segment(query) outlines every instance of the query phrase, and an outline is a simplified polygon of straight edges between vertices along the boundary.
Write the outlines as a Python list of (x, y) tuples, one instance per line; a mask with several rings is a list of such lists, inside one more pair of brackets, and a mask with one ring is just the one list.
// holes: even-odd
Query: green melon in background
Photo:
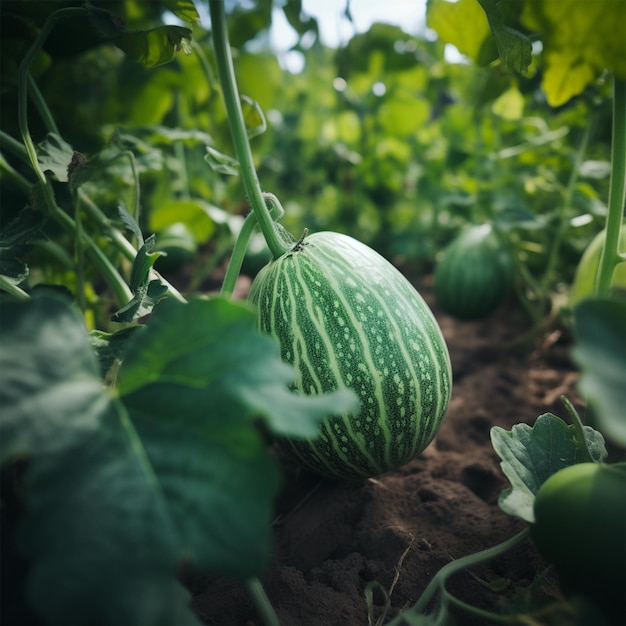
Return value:
[(308, 236), (291, 250), (262, 269), (253, 283), (249, 298), (258, 309), (258, 327), (278, 339), (283, 360), (293, 365), (299, 375), (294, 387), (303, 394), (316, 395), (344, 388), (353, 389), (361, 404), (359, 413), (335, 415), (321, 422), (319, 436), (314, 439), (283, 438), (278, 442), (284, 450), (314, 472), (339, 479), (358, 479), (376, 476), (399, 467), (416, 457), (435, 437), (448, 407), (452, 383), (451, 364), (446, 344), (436, 320), (421, 296), (403, 275), (383, 257), (367, 246), (345, 235), (321, 231)]
[[(573, 307), (584, 298), (593, 294), (594, 290), (594, 285), (598, 269), (603, 245), (606, 235), (606, 231), (604, 230), (596, 235), (583, 254), (579, 262), (575, 275), (570, 296), (570, 305)], [(611, 285), (612, 289), (626, 293), (626, 263), (621, 263), (616, 267), (612, 278)], [(622, 226), (618, 248), (621, 253), (626, 252), (626, 227)]]

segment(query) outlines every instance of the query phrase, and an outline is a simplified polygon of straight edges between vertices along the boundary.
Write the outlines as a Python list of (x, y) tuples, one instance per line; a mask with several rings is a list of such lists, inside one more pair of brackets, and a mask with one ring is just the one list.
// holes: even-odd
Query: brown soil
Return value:
[[(439, 321), (449, 347), (453, 367), (454, 385), (449, 411), (435, 441), (421, 456), (398, 470), (372, 480), (345, 484), (317, 478), (283, 459), (285, 486), (277, 505), (271, 566), (261, 580), (283, 626), (368, 625), (368, 608), (364, 593), (368, 584), (374, 581), (372, 624), (382, 612), (386, 593), (392, 588), (391, 603), (384, 624), (404, 608), (413, 605), (435, 573), (453, 559), (485, 549), (515, 535), (525, 524), (504, 514), (497, 506), (498, 494), (508, 486), (490, 442), (490, 428), (496, 425), (508, 429), (518, 422), (532, 423), (541, 413), (565, 414), (559, 398), (564, 393), (582, 413), (576, 390), (577, 377), (567, 338), (557, 331), (544, 338), (542, 344), (526, 350), (505, 348), (525, 332), (528, 322), (513, 304), (504, 307), (490, 318), (476, 322), (458, 322), (438, 311), (428, 296), (428, 284), (421, 288)], [(546, 567), (528, 540), (507, 555), (451, 579), (448, 589), (464, 602), (493, 611), (508, 610), (518, 601), (528, 602), (527, 588)], [(243, 587), (235, 581), (219, 578), (194, 588), (194, 608), (205, 623), (254, 625), (262, 623)], [(556, 582), (548, 576), (538, 588), (544, 596), (557, 592)], [(481, 620), (463, 613), (455, 615), (456, 624), (479, 624)]]

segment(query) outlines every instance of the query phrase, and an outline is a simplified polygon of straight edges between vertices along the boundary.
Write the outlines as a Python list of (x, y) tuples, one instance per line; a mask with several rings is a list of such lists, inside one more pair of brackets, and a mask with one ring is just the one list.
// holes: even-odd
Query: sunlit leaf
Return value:
[(513, 121), (519, 120), (523, 117), (524, 109), (524, 97), (516, 86), (513, 86), (498, 97), (492, 104), (492, 112), (506, 120)]
[(626, 3), (621, 0), (607, 0), (588, 2), (577, 0), (544, 0), (540, 2), (525, 2), (522, 18), (526, 25), (540, 34), (543, 44), (543, 59), (544, 71), (542, 85), (551, 106), (559, 106), (580, 93), (605, 70), (614, 72), (618, 77), (626, 78)]
[(171, 25), (165, 25), (146, 31), (126, 31), (114, 39), (114, 43), (127, 54), (146, 67), (154, 67), (172, 61), (180, 50), (189, 51), (189, 42), (191, 38), (191, 31), (187, 28)]
[(241, 97), (242, 103), (242, 110), (246, 127), (248, 139), (251, 139), (260, 135), (266, 131), (267, 127), (266, 119), (260, 106), (257, 102), (244, 95)]
[(280, 100), (284, 77), (276, 56), (265, 52), (258, 52), (254, 54), (245, 53), (238, 56), (234, 62), (236, 75), (240, 93), (245, 95), (251, 101), (256, 101), (261, 110), (266, 111), (277, 106)]
[(200, 22), (200, 17), (194, 4), (193, 0), (163, 0), (163, 3), (166, 8), (183, 21), (191, 24)]
[(441, 41), (452, 44), (461, 52), (479, 64), (485, 64), (496, 58), (496, 50), (492, 40), (489, 24), (484, 11), (477, 0), (460, 0), (456, 2), (450, 2), (446, 0), (429, 0), (427, 14), (428, 26), (436, 31)]
[[(141, 351), (130, 350), (119, 375), (117, 386), (125, 398), (159, 382), (163, 384), (163, 394), (170, 394), (169, 404), (185, 403), (190, 419), (207, 415), (213, 407), (230, 406), (233, 412), (231, 420), (242, 421), (264, 417), (273, 433), (309, 437), (316, 433), (319, 421), (329, 413), (355, 409), (355, 395), (343, 389), (328, 395), (312, 396), (297, 395), (287, 390), (295, 375), (293, 369), (280, 361), (278, 345), (274, 339), (256, 332), (254, 311), (247, 306), (219, 298), (208, 299), (195, 299), (184, 305), (172, 299), (163, 300), (156, 309), (146, 329), (133, 340), (141, 343)], [(211, 358), (216, 341), (223, 345), (219, 357)], [(162, 350), (166, 343), (169, 350)]]
[[(500, 508), (508, 514), (519, 517), (529, 522), (534, 522), (533, 506), (535, 497), (543, 483), (553, 474), (566, 467), (587, 460), (586, 453), (577, 437), (575, 426), (566, 424), (563, 420), (552, 414), (548, 413), (538, 417), (534, 425), (516, 424), (509, 432), (497, 426), (491, 429), (491, 440), (495, 451), (500, 458), (503, 472), (511, 484), (511, 488), (501, 492), (498, 503)], [(596, 463), (604, 460), (607, 454), (602, 434), (585, 425), (584, 433), (588, 451)]]
[(211, 214), (212, 207), (202, 199), (192, 199), (169, 200), (159, 203), (149, 215), (150, 229), (157, 233), (174, 224), (184, 224), (196, 242), (203, 243), (209, 240), (216, 230), (215, 220)]
[(507, 68), (520, 74), (525, 74), (531, 62), (532, 44), (526, 35), (507, 25), (501, 11), (501, 0), (478, 0), (487, 15), (488, 22), (497, 46), (499, 57)]

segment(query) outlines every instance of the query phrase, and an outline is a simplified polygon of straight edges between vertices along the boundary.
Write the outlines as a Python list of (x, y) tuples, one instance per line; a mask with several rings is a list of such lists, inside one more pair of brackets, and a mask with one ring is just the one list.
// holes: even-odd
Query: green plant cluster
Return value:
[[(492, 440), (512, 487), (501, 495), (500, 507), (532, 525), (505, 543), (452, 563), (435, 576), (416, 604), (389, 623), (446, 624), (453, 606), (491, 621), (524, 622), (524, 615), (491, 615), (459, 602), (445, 588), (450, 575), (502, 554), (530, 535), (543, 483), (573, 465), (607, 465), (604, 437), (625, 448), (626, 303), (619, 288), (626, 170), (626, 66), (623, 1), (605, 0), (583, 16), (576, 0), (429, 2), (428, 24), (438, 37), (410, 35), (388, 24), (376, 24), (335, 51), (320, 44), (315, 20), (303, 14), (300, 0), (289, 0), (280, 9), (298, 34), (304, 69), (293, 76), (262, 43), (275, 8), (270, 0), (232, 5), (227, 22), (214, 19), (210, 32), (202, 27), (194, 0), (51, 2), (4, 1), (0, 5), (0, 340), (0, 418), (3, 528), (11, 558), (28, 560), (27, 580), (2, 578), (3, 619), (23, 614), (19, 596), (4, 606), (6, 594), (26, 590), (28, 609), (48, 623), (196, 623), (179, 572), (230, 573), (246, 584), (268, 624), (277, 621), (257, 579), (269, 560), (271, 506), (280, 486), (279, 469), (267, 446), (272, 437), (312, 438), (327, 415), (357, 410), (355, 395), (346, 389), (319, 396), (296, 395), (289, 389), (298, 372), (281, 361), (278, 343), (256, 331), (253, 308), (230, 300), (242, 262), (254, 275), (259, 263), (245, 252), (260, 230), (271, 251), (265, 259), (302, 244), (289, 235), (303, 229), (347, 231), (387, 256), (430, 269), (462, 227), (488, 222), (502, 236), (513, 264), (513, 289), (539, 330), (562, 292), (568, 292), (579, 258), (592, 240), (597, 251), (583, 260), (569, 319), (581, 381), (597, 430), (583, 424), (567, 402), (571, 425), (550, 414), (506, 432), (494, 428)], [(448, 43), (467, 56), (467, 63), (449, 64), (443, 58)], [(222, 0), (208, 0), (212, 16), (224, 16)], [(581, 589), (569, 577), (565, 591)]]

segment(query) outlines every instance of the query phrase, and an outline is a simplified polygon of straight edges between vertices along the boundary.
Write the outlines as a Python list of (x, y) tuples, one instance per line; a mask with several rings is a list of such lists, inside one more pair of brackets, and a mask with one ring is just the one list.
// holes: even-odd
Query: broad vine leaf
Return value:
[(575, 330), (577, 341), (572, 355), (582, 370), (579, 387), (593, 409), (597, 426), (611, 439), (626, 448), (626, 419), (625, 415), (626, 399), (626, 301), (617, 299), (588, 299), (583, 301), (574, 308)]
[(490, 26), (484, 11), (477, 0), (458, 0), (458, 2), (451, 2), (447, 0), (429, 0), (427, 18), (429, 27), (436, 31), (441, 41), (452, 44), (461, 52), (480, 65), (487, 64), (496, 58), (497, 54), (491, 35)]
[(194, 4), (193, 0), (163, 0), (164, 6), (171, 12), (184, 22), (192, 24), (200, 22), (200, 17)]
[(22, 282), (28, 276), (28, 268), (21, 258), (31, 249), (33, 243), (48, 240), (42, 230), (45, 220), (43, 213), (30, 209), (24, 209), (0, 231), (0, 274), (16, 285)]
[(44, 140), (37, 147), (37, 159), (41, 168), (44, 172), (48, 171), (53, 173), (56, 179), (60, 182), (68, 182), (68, 168), (73, 158), (74, 153), (72, 147), (58, 135), (54, 133), (49, 133)]
[[(168, 298), (156, 307), (148, 325), (135, 336), (118, 374), (118, 389), (141, 438), (146, 441), (146, 449), (185, 542), (184, 550), (204, 569), (215, 568), (243, 576), (255, 575), (266, 565), (273, 498), (277, 488), (277, 473), (264, 452), (263, 440), (254, 425), (260, 419), (275, 433), (297, 435), (315, 435), (320, 418), (338, 410), (355, 408), (355, 398), (346, 390), (327, 396), (309, 397), (292, 394), (286, 386), (294, 379), (294, 371), (280, 360), (278, 345), (274, 340), (257, 332), (254, 327), (255, 314), (247, 307), (219, 298), (208, 300), (196, 299), (185, 305)], [(184, 486), (189, 484), (206, 485), (206, 503), (201, 507)], [(180, 455), (164, 454), (173, 440), (180, 450)]]
[(577, 0), (542, 0), (542, 2), (525, 1), (522, 17), (524, 24), (540, 34), (543, 44), (542, 54), (544, 69), (542, 84), (549, 104), (556, 107), (565, 103), (574, 96), (579, 94), (605, 70), (613, 72), (618, 78), (626, 79), (626, 3), (622, 0), (607, 0), (592, 2)]
[[(585, 452), (577, 438), (575, 427), (567, 424), (557, 416), (549, 413), (539, 416), (532, 427), (526, 424), (516, 424), (509, 432), (497, 426), (491, 429), (491, 440), (495, 451), (501, 459), (501, 469), (513, 487), (502, 492), (498, 502), (501, 509), (510, 515), (516, 516), (529, 522), (534, 522), (533, 506), (535, 497), (541, 486), (551, 475), (566, 467), (586, 460)], [(584, 431), (587, 447), (594, 461), (601, 462), (607, 455), (602, 434), (586, 425)]]
[(94, 330), (89, 333), (89, 339), (92, 347), (95, 351), (100, 367), (101, 376), (104, 376), (117, 360), (121, 361), (124, 357), (130, 340), (134, 333), (141, 328), (134, 324), (114, 333), (109, 333), (102, 331)]
[(77, 624), (94, 623), (199, 624), (190, 610), (187, 594), (177, 582), (176, 569), (180, 558), (176, 536), (153, 475), (142, 456), (141, 448), (123, 407), (104, 389), (82, 319), (62, 300), (43, 296), (24, 303), (3, 303), (0, 319), (2, 345), (0, 364), (4, 382), (0, 388), (1, 463), (22, 457), (29, 460), (23, 484), (25, 511), (18, 532), (19, 547), (30, 560), (28, 593), (33, 608), (49, 623)]
[[(294, 379), (294, 370), (280, 360), (278, 345), (275, 340), (254, 331), (254, 312), (246, 306), (218, 298), (208, 300), (197, 299), (183, 305), (172, 299), (163, 300), (155, 309), (147, 327), (133, 339), (141, 345), (141, 351), (131, 349), (119, 373), (118, 388), (123, 397), (138, 392), (157, 382), (174, 385), (170, 392), (177, 401), (193, 404), (202, 415), (207, 414), (207, 407), (230, 408), (233, 412), (231, 419), (246, 420), (263, 417), (272, 433), (297, 437), (315, 436), (320, 419), (330, 414), (356, 410), (358, 404), (355, 395), (346, 389), (322, 396), (303, 396), (290, 393), (288, 386)], [(222, 348), (218, 358), (211, 358), (218, 338)]]
[(155, 67), (172, 61), (182, 49), (185, 53), (190, 53), (189, 41), (192, 37), (191, 30), (183, 27), (171, 25), (164, 25), (148, 31), (126, 31), (114, 38), (114, 43), (127, 54), (146, 67)]
[(190, 233), (192, 233), (195, 241), (201, 243), (208, 241), (214, 234), (216, 230), (216, 223), (211, 213), (214, 207), (204, 200), (197, 198), (177, 199), (167, 199), (161, 202), (150, 212), (149, 219), (150, 229), (158, 233), (171, 225), (181, 223), (185, 225)]
[(525, 74), (531, 62), (532, 50), (532, 45), (527, 36), (506, 24), (501, 11), (501, 0), (479, 0), (480, 4), (485, 11), (489, 25), (495, 41), (499, 56), (507, 68), (520, 74)]
[(319, 419), (333, 410), (355, 409), (356, 399), (348, 391), (315, 398), (293, 395), (286, 387), (296, 373), (281, 361), (276, 342), (255, 330), (255, 315), (248, 307), (221, 299), (195, 300), (186, 305), (170, 299), (158, 305), (147, 327), (135, 331), (120, 369), (118, 395), (104, 388), (82, 318), (69, 305), (55, 298), (41, 297), (22, 303), (2, 303), (0, 363), (4, 379), (0, 392), (1, 463), (20, 458), (29, 459), (23, 485), (26, 510), (19, 528), (19, 544), (31, 562), (29, 592), (35, 609), (50, 623), (198, 624), (188, 605), (188, 597), (176, 580), (181, 566), (187, 563), (206, 572), (227, 572), (243, 578), (259, 575), (268, 562), (273, 501), (279, 487), (278, 470), (259, 426), (264, 423), (273, 431), (297, 434), (313, 432)]

